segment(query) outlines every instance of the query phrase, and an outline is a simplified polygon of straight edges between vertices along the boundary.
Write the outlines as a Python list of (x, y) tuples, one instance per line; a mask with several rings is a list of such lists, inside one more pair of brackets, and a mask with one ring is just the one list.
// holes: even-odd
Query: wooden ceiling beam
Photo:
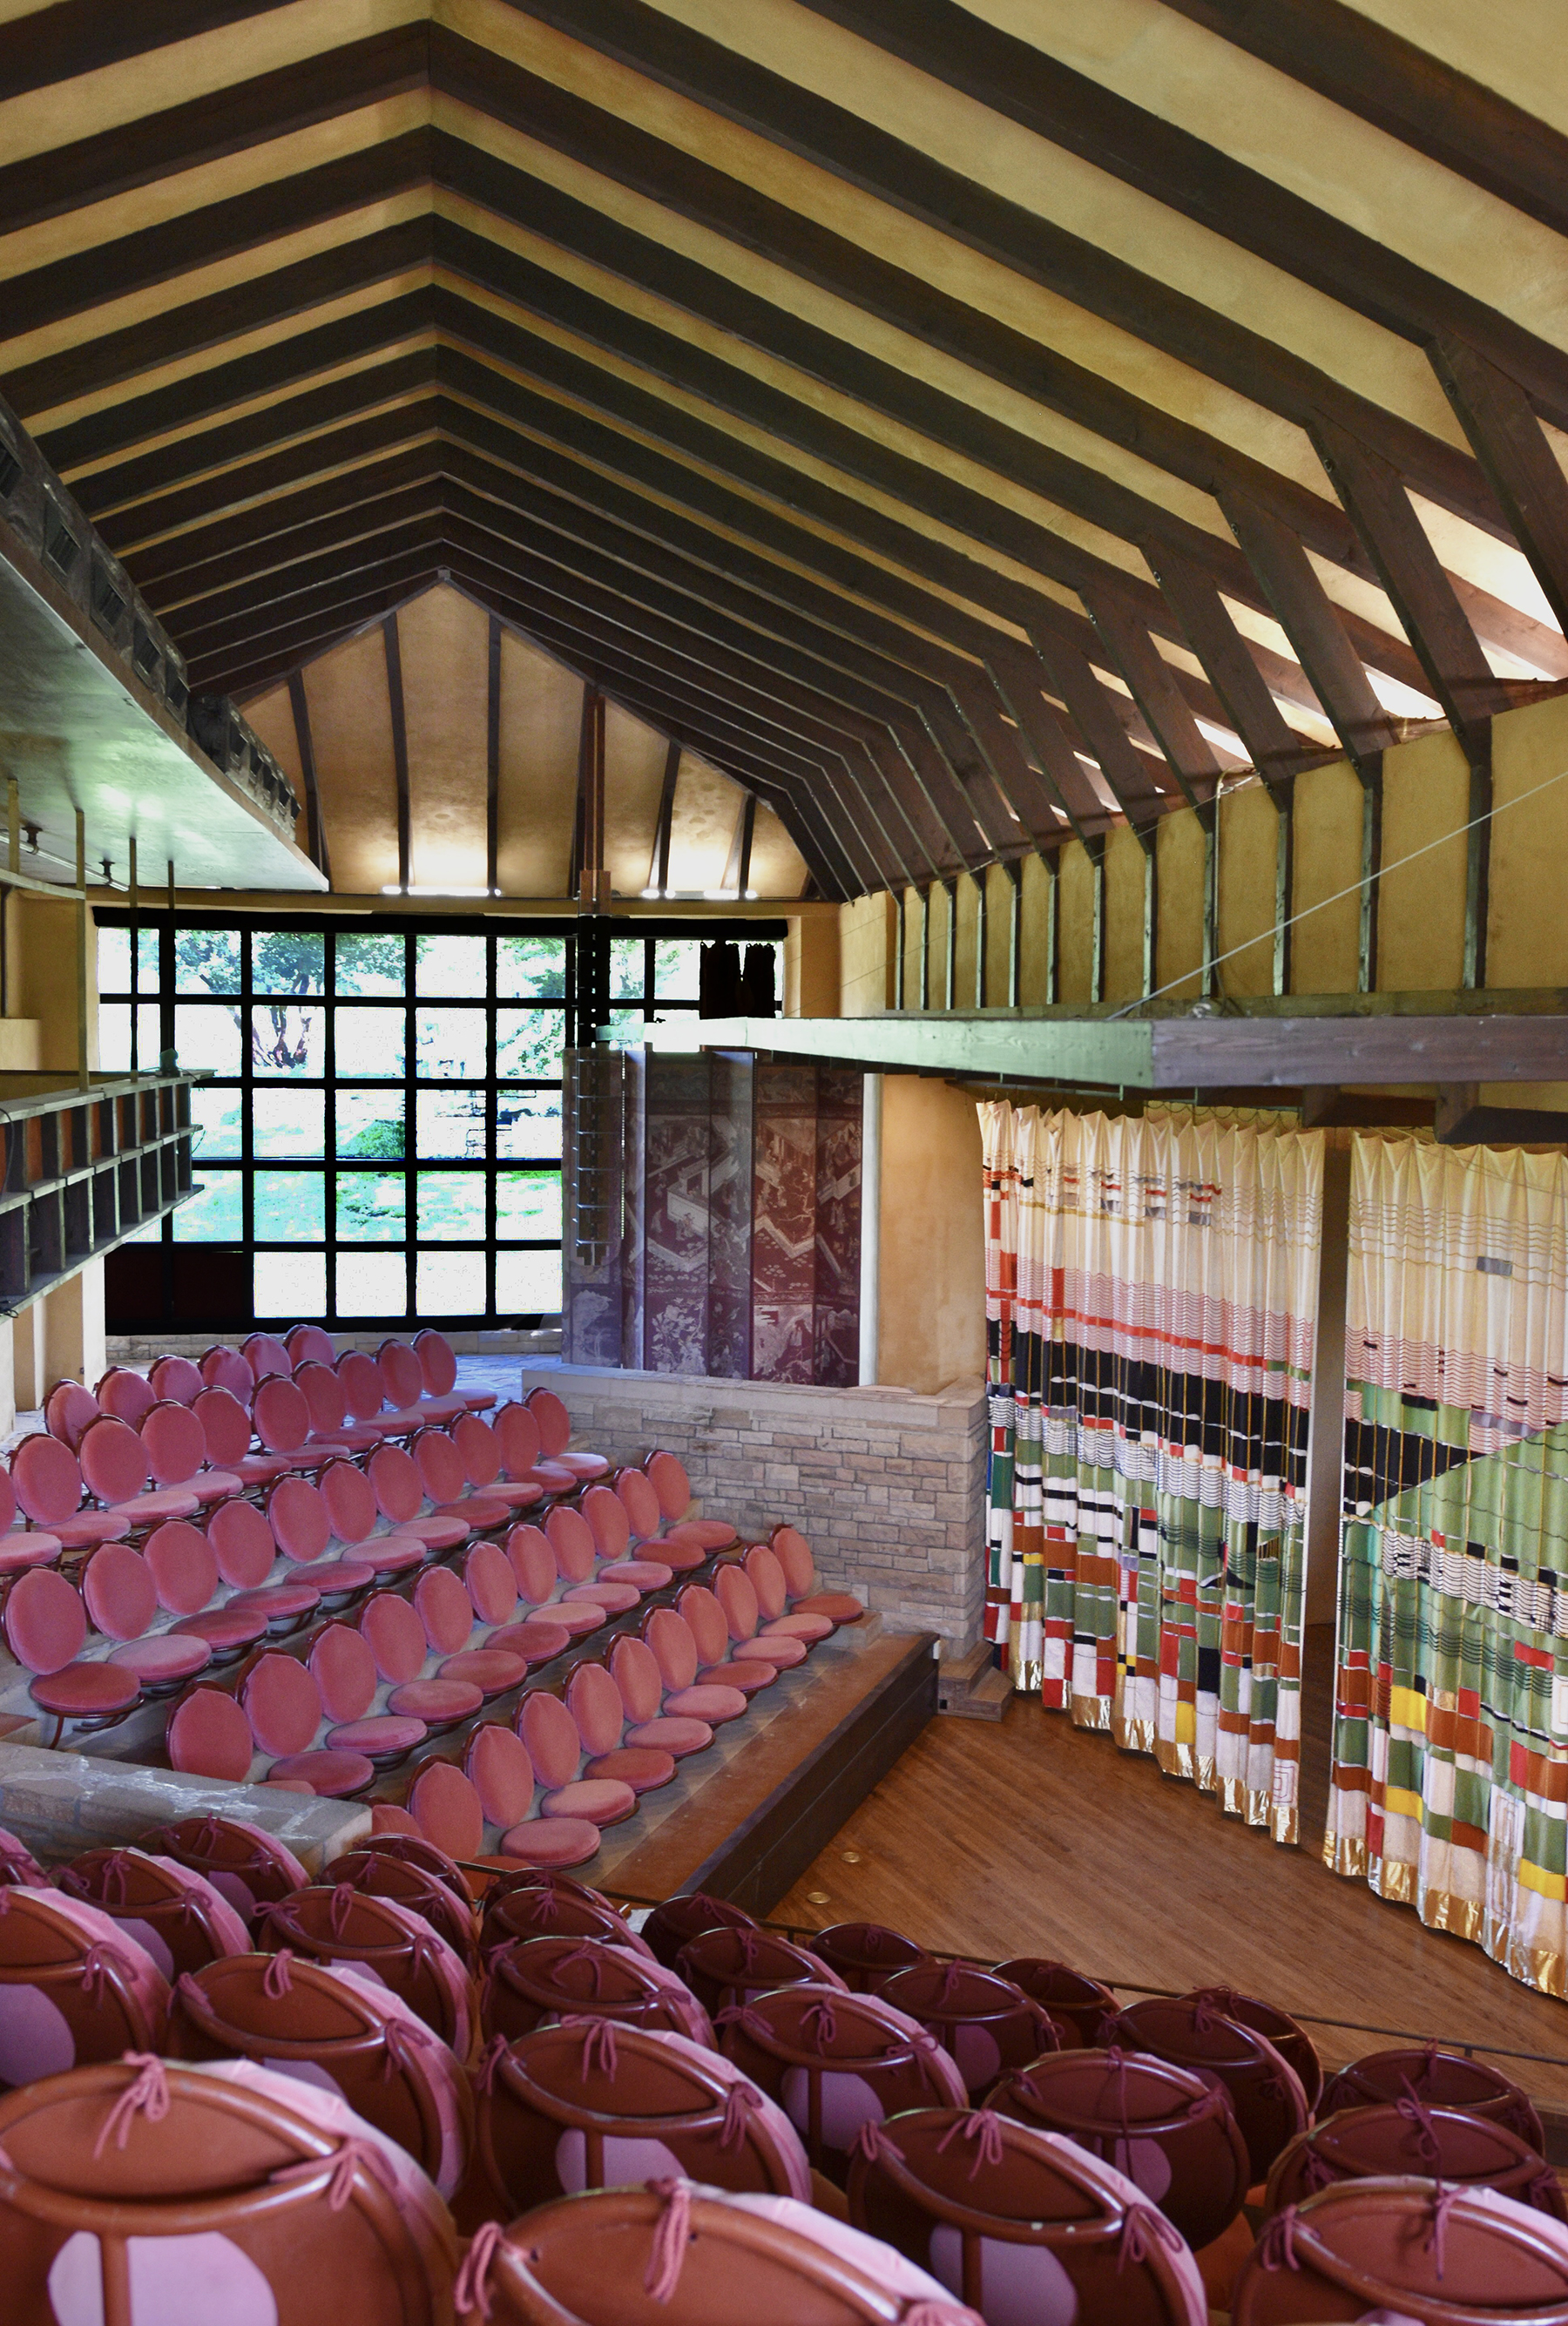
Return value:
[(1152, 824), (1171, 803), (1161, 797), (1122, 723), (1106, 687), (1074, 644), (1063, 637), (1043, 632), (1035, 640), (1044, 664), (1081, 739), (1082, 747), (1098, 766), (1105, 784), (1145, 847), (1150, 847)]
[(1098, 595), (1088, 600), (1089, 611), (1114, 667), (1125, 680), (1184, 797), (1192, 807), (1208, 807), (1222, 771), (1220, 762), (1148, 632), (1117, 600)]
[(135, 8), (106, 9), (99, 0), (56, 0), (56, 5), (15, 16), (5, 23), (0, 41), (0, 102), (83, 75), (266, 13), (276, 0), (138, 0)]
[(1474, 346), (1458, 338), (1439, 336), (1430, 349), (1433, 368), (1508, 519), (1516, 537), (1560, 624), (1568, 633), (1568, 485), (1524, 386)]
[(1165, 548), (1150, 546), (1149, 555), (1155, 575), (1191, 647), (1209, 675), (1230, 724), (1241, 740), (1256, 770), (1270, 784), (1280, 784), (1323, 756), (1289, 727), (1211, 577)]

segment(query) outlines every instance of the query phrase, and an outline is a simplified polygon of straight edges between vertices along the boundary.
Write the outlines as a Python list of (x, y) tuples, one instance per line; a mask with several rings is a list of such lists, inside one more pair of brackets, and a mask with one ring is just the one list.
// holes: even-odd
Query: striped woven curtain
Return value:
[(1004, 1101), (979, 1107), (985, 1162), (990, 1425), (987, 1629), (1018, 1687), (1220, 1796), (1221, 1807), (1288, 1843), (1296, 1841), (1307, 1433), (1322, 1211), (1322, 1137), (1167, 1114), (1116, 1120), (1015, 1109)]
[(1517, 1977), (1561, 1997), (1568, 1993), (1565, 1816), (1568, 1812), (1568, 1161), (1563, 1157), (1368, 1138), (1355, 1141), (1351, 1188), (1344, 1523), (1341, 1573), (1334, 1745), (1326, 1860), (1339, 1873), (1367, 1878), (1378, 1895), (1415, 1905), (1425, 1923), (1473, 1940)]

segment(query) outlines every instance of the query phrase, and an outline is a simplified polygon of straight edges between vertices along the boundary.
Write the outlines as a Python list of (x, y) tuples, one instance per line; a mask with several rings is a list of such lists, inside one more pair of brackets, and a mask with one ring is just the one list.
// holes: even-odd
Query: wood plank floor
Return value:
[[(1323, 1818), (1320, 1785), (1301, 1849), (1285, 1849), (1220, 1812), (1211, 1799), (1040, 1707), (1037, 1699), (1016, 1697), (1000, 1724), (939, 1717), (902, 1758), (768, 1918), (814, 1929), (860, 1918), (893, 1924), (934, 1948), (994, 1959), (1025, 1952), (1061, 1958), (1110, 1981), (1174, 1989), (1226, 1982), (1299, 2014), (1466, 2042), (1479, 2048), (1552, 2055), (1556, 2066), (1498, 2061), (1545, 2101), (1568, 2106), (1568, 2006), (1520, 1986), (1470, 1944), (1424, 1929), (1414, 1911), (1379, 1902), (1365, 1886), (1331, 1875), (1317, 1854)], [(1336, 2063), (1380, 2046), (1378, 2036), (1313, 2026), (1325, 2059)]]

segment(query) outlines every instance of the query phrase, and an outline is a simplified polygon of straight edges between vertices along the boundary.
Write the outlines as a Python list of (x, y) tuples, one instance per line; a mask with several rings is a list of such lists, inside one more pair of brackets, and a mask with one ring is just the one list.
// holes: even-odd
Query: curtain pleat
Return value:
[(1019, 1687), (1219, 1796), (1222, 1808), (1291, 1843), (1298, 1839), (1299, 1700), (1308, 1420), (1322, 1212), (1322, 1136), (1162, 1114), (1117, 1120), (1015, 1109), (1005, 1101), (980, 1106), (985, 1178), (990, 1451), (987, 1632)]
[(1568, 1813), (1568, 1159), (1363, 1137), (1354, 1144), (1347, 1333), (1347, 1417), (1334, 1736), (1326, 1862), (1388, 1898), (1414, 1904), (1426, 1924), (1472, 1940), (1517, 1977), (1559, 1996), (1568, 1994), (1565, 1818)]

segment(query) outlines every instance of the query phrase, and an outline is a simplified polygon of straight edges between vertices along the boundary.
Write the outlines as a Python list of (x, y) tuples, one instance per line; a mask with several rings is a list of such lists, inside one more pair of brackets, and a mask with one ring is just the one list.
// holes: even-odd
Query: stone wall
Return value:
[(931, 1396), (879, 1386), (840, 1390), (524, 1362), (522, 1386), (548, 1385), (563, 1398), (572, 1414), (577, 1443), (620, 1460), (637, 1459), (655, 1445), (674, 1450), (687, 1466), (698, 1503), (754, 1540), (783, 1520), (797, 1524), (811, 1542), (825, 1586), (853, 1592), (895, 1630), (935, 1632), (945, 1656), (960, 1654), (980, 1637), (984, 1590), (983, 1517), (987, 1424), (983, 1385), (977, 1380), (956, 1381)]

